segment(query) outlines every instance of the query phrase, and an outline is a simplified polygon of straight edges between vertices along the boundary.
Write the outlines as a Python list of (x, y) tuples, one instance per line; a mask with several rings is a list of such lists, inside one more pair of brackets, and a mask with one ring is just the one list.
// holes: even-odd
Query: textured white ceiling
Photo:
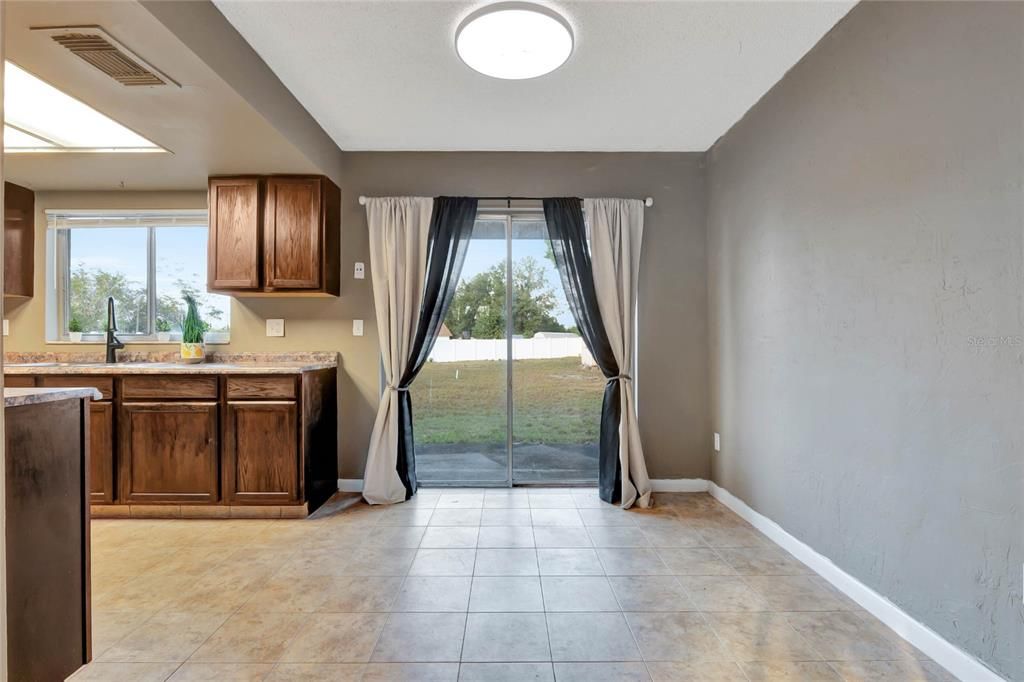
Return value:
[(430, 0), (322, 1), (291, 0), (214, 0), (218, 7), (343, 150), (705, 151), (734, 123), (856, 3), (850, 2), (545, 1), (564, 15), (575, 30), (576, 48), (568, 63), (548, 76), (526, 81), (498, 81), (473, 72), (458, 59), (452, 43), (459, 21), (483, 3)]

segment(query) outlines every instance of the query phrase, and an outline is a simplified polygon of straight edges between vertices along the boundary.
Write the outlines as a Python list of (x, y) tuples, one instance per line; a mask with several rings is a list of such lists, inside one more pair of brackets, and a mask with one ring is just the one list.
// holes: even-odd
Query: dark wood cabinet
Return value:
[(95, 504), (112, 504), (116, 498), (115, 453), (114, 386), (113, 377), (73, 375), (74, 374), (37, 376), (15, 375), (4, 375), (4, 386), (13, 388), (37, 386), (47, 388), (72, 387), (91, 387), (100, 392), (101, 400), (89, 402), (89, 436), (90, 444), (88, 460), (89, 470), (90, 501)]
[(209, 180), (210, 240), (208, 271), (208, 289), (238, 295), (339, 295), (340, 288), (340, 189), (325, 176), (275, 175), (271, 176), (213, 177)]
[(103, 377), (75, 375), (48, 375), (40, 376), (37, 384), (41, 387), (91, 387), (100, 392), (102, 400), (107, 401), (113, 399), (113, 377)]
[(209, 215), (208, 256), (208, 283), (210, 289), (227, 290), (252, 290), (260, 288), (260, 257), (262, 233), (262, 213), (261, 208), (262, 180), (255, 176), (209, 179), (208, 205)]
[(317, 178), (272, 177), (267, 179), (264, 218), (264, 250), (265, 284), (266, 288), (282, 288), (319, 289), (321, 272), (320, 256), (322, 252), (321, 228), (322, 218), (321, 181)]
[(90, 512), (88, 489), (89, 434), (88, 399), (69, 398), (42, 403), (7, 407), (5, 413), (6, 469), (5, 473), (6, 613), (6, 680), (64, 680), (91, 659)]
[(273, 504), (283, 504), (298, 500), (300, 496), (299, 442), (297, 403), (288, 401), (227, 402), (222, 457), (225, 498), (230, 502), (255, 502)]
[(113, 399), (114, 393), (114, 380), (111, 376), (72, 375), (44, 375), (37, 378), (22, 376), (7, 376), (4, 381), (9, 386), (11, 381), (20, 380), (22, 385), (36, 385), (49, 388), (64, 387), (91, 387), (99, 391), (102, 400), (90, 402), (89, 420), (90, 424), (90, 498), (93, 503), (112, 503), (116, 497), (114, 450), (115, 432)]
[(33, 297), (34, 259), (35, 208), (33, 191), (9, 182), (4, 182), (4, 253), (3, 294), (6, 296)]
[(218, 403), (126, 403), (122, 404), (119, 416), (120, 432), (119, 460), (121, 499), (127, 503), (148, 502), (209, 503), (218, 501), (219, 484), (218, 463)]
[(315, 510), (337, 491), (337, 368), (323, 368), (292, 374), (149, 373), (4, 375), (5, 386), (92, 387), (99, 391), (103, 399), (89, 402), (88, 422), (89, 444), (88, 468), (90, 501), (97, 516), (160, 516), (162, 507), (170, 517), (188, 505), (191, 516), (246, 515), (238, 507), (264, 507), (249, 514), (303, 516)]
[(109, 402), (91, 402), (89, 415), (90, 427), (90, 498), (93, 503), (110, 503), (114, 501), (115, 486), (114, 481), (114, 413), (113, 404)]

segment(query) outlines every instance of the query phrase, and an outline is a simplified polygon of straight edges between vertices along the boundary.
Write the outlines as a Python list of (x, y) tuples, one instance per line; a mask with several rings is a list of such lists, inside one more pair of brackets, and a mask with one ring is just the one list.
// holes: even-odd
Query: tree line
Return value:
[[(482, 339), (506, 338), (506, 270), (505, 263), (501, 262), (459, 283), (444, 323), (455, 336)], [(531, 337), (538, 332), (565, 332), (578, 333), (575, 326), (568, 327), (560, 323), (555, 316), (559, 305), (559, 298), (547, 279), (544, 267), (532, 256), (514, 261), (511, 274), (512, 304), (512, 330), (514, 335)]]

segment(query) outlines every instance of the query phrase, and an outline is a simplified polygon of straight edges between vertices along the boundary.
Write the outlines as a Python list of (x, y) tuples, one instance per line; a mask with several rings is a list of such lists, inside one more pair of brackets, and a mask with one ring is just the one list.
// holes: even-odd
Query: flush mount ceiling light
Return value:
[(61, 91), (12, 63), (5, 61), (4, 84), (4, 152), (165, 152), (162, 148), (98, 111)]
[(471, 68), (490, 77), (516, 80), (533, 78), (552, 72), (566, 62), (573, 50), (573, 34), (567, 21), (551, 9), (534, 4), (519, 2), (505, 2), (487, 6), (469, 15), (459, 26), (455, 38), (457, 55)]

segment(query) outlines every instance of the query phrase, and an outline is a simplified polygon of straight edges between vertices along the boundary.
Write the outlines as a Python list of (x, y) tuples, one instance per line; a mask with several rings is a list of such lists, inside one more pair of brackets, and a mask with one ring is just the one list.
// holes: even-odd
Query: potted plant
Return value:
[(171, 323), (164, 318), (158, 317), (156, 321), (157, 338), (159, 342), (165, 343), (170, 341), (171, 333)]
[(77, 343), (82, 341), (83, 329), (81, 322), (77, 317), (72, 316), (68, 323), (69, 337), (71, 341)]
[(205, 358), (204, 335), (208, 328), (208, 324), (202, 321), (199, 314), (197, 300), (190, 294), (185, 294), (184, 299), (187, 307), (186, 314), (181, 323), (182, 333), (181, 348), (181, 357), (187, 363), (201, 363)]

